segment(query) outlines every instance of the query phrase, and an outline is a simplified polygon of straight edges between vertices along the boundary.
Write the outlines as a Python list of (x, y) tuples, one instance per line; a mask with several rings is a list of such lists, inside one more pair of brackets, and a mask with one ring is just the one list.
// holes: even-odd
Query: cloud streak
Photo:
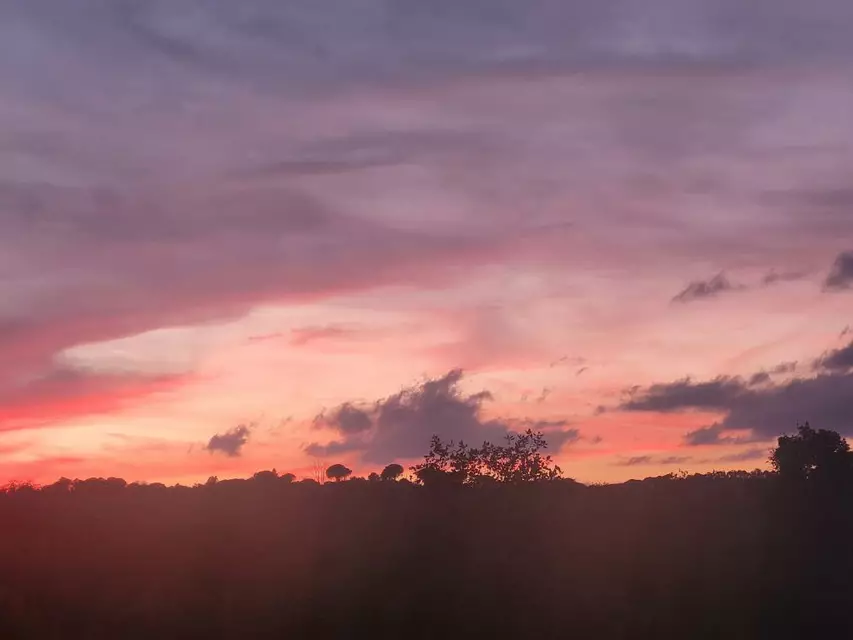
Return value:
[(689, 283), (686, 288), (673, 297), (672, 302), (679, 303), (687, 303), (709, 298), (713, 298), (725, 292), (734, 291), (741, 289), (739, 285), (732, 284), (729, 280), (722, 272), (707, 280), (699, 280)]
[(0, 376), (0, 431), (32, 428), (63, 420), (113, 413), (144, 402), (151, 402), (157, 395), (170, 393), (180, 389), (191, 382), (192, 375), (147, 375), (132, 373), (101, 373), (53, 363), (47, 370), (38, 371), (35, 375), (25, 376), (7, 374)]

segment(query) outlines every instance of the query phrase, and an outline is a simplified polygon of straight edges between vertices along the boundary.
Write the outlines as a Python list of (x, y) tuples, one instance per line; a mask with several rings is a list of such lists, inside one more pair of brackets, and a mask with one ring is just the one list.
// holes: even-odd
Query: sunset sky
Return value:
[(526, 427), (544, 430), (566, 475), (585, 482), (617, 481), (672, 472), (762, 467), (775, 437), (804, 421), (853, 436), (853, 220), (853, 4), (848, 0), (327, 0), (80, 0), (0, 0), (0, 482), (100, 476), (173, 483), (243, 475), (269, 467), (307, 477), (319, 466), (341, 461), (362, 474), (420, 456), (433, 433), (475, 444)]

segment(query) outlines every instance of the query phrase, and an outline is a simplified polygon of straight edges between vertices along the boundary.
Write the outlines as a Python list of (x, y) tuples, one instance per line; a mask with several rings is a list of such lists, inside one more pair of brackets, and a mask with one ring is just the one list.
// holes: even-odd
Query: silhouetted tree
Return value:
[(352, 470), (340, 463), (332, 465), (326, 469), (326, 477), (337, 482), (343, 480), (352, 474)]
[(378, 482), (381, 480), (380, 475), (375, 472), (371, 472), (368, 476), (368, 481), (373, 482), (373, 483)]
[(69, 493), (73, 490), (74, 482), (68, 478), (63, 477), (54, 483), (54, 484), (46, 486), (41, 489), (45, 493), (61, 495)]
[(437, 436), (433, 436), (429, 452), (425, 456), (423, 463), (413, 466), (412, 470), (420, 482), (426, 485), (451, 484), (477, 485), (495, 482), (509, 484), (514, 484), (557, 479), (561, 474), (561, 469), (554, 464), (551, 457), (540, 452), (548, 446), (543, 434), (529, 429), (521, 434), (507, 433), (505, 445), (495, 445), (485, 441), (481, 448), (471, 448), (463, 442), (455, 443), (445, 443)]
[(380, 476), (382, 480), (389, 481), (395, 481), (403, 474), (404, 470), (402, 466), (395, 463), (393, 463), (386, 466), (382, 471)]
[(462, 459), (470, 456), (470, 451), (463, 442), (454, 447), (454, 442), (445, 443), (435, 434), (431, 439), (429, 452), (424, 457), (424, 462), (412, 467), (412, 471), (420, 483), (429, 486), (452, 484), (464, 484), (468, 478), (464, 471), (464, 465), (459, 464)]
[(271, 470), (272, 471), (267, 470), (256, 472), (253, 476), (253, 480), (263, 483), (268, 484), (272, 484), (278, 480), (278, 475), (275, 469)]
[(553, 463), (551, 456), (542, 454), (541, 450), (547, 448), (547, 443), (542, 433), (537, 433), (529, 429), (520, 434), (510, 433), (506, 436), (506, 445), (500, 446), (484, 443), (483, 448), (479, 455), (488, 475), (494, 477), (498, 482), (514, 484), (557, 479), (561, 474), (561, 469)]
[(846, 440), (838, 433), (830, 430), (812, 429), (808, 422), (798, 426), (797, 434), (778, 437), (778, 445), (769, 458), (772, 466), (783, 478), (801, 480), (812, 480), (830, 482), (841, 482), (853, 475), (853, 458)]
[(296, 478), (296, 476), (292, 473), (286, 473), (282, 475), (279, 477), (280, 481), (286, 484), (290, 484), (294, 482)]

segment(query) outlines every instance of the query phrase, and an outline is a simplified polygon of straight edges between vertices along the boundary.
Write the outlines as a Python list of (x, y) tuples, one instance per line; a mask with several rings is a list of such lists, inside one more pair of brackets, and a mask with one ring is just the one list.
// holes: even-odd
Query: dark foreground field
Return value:
[(101, 480), (57, 484), (38, 491), (25, 487), (0, 494), (0, 637), (5, 638), (605, 638), (808, 638), (853, 637), (850, 614), (853, 603), (853, 508), (848, 489), (786, 483), (770, 473), (663, 478), (605, 487), (585, 487), (564, 479), (523, 486), (423, 487), (404, 482), (295, 483), (267, 474), (248, 481), (225, 481), (193, 488), (133, 485)]

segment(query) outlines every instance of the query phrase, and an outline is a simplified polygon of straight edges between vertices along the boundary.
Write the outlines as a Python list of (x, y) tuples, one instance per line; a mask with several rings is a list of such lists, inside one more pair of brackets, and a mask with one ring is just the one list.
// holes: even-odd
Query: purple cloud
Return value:
[(845, 290), (853, 287), (853, 251), (846, 251), (839, 254), (836, 258), (824, 282), (824, 289), (832, 291)]
[(724, 292), (737, 290), (743, 288), (739, 286), (732, 284), (723, 273), (719, 273), (712, 278), (706, 281), (699, 280), (689, 283), (686, 288), (673, 297), (672, 302), (685, 303), (703, 299), (715, 297)]
[(329, 428), (344, 437), (328, 444), (310, 443), (305, 450), (311, 455), (331, 455), (358, 451), (362, 460), (368, 463), (385, 463), (399, 459), (410, 459), (420, 457), (428, 450), (431, 437), (437, 435), (445, 440), (462, 441), (476, 446), (485, 441), (501, 442), (508, 433), (532, 429), (543, 432), (553, 452), (578, 439), (581, 435), (564, 420), (488, 420), (481, 416), (482, 404), (492, 397), (487, 391), (466, 395), (458, 387), (463, 375), (462, 370), (454, 370), (439, 378), (430, 379), (376, 402), (371, 406), (357, 408), (350, 404), (341, 405), (329, 414), (325, 412), (316, 417), (315, 424)]
[[(1, 130), (0, 253), (3, 293), (0, 309), (0, 396), (18, 392), (24, 381), (50, 377), (56, 355), (71, 346), (126, 336), (156, 328), (234, 318), (261, 304), (310, 300), (392, 284), (436, 284), (470, 276), (472, 266), (501, 262), (553, 264), (592, 271), (618, 282), (654, 255), (657, 269), (671, 274), (694, 264), (728, 264), (747, 254), (763, 271), (810, 241), (817, 251), (852, 233), (848, 187), (853, 128), (845, 117), (821, 117), (828, 108), (844, 110), (852, 98), (846, 71), (853, 62), (853, 10), (847, 0), (783, 0), (620, 3), (608, 7), (592, 0), (442, 3), (439, 10), (414, 1), (334, 0), (323, 8), (271, 0), (117, 3), (79, 10), (59, 0), (5, 4), (0, 29)], [(712, 279), (680, 294), (691, 300), (728, 291), (732, 283)], [(826, 287), (845, 288), (849, 280), (843, 254)], [(784, 207), (766, 200), (782, 181), (791, 191)], [(714, 221), (703, 208), (710, 201), (727, 214)], [(786, 268), (797, 274), (810, 258), (798, 256)]]
[(211, 437), (205, 448), (212, 453), (218, 452), (230, 457), (236, 457), (240, 456), (243, 448), (248, 441), (251, 431), (248, 425), (240, 425), (222, 434), (217, 434)]

